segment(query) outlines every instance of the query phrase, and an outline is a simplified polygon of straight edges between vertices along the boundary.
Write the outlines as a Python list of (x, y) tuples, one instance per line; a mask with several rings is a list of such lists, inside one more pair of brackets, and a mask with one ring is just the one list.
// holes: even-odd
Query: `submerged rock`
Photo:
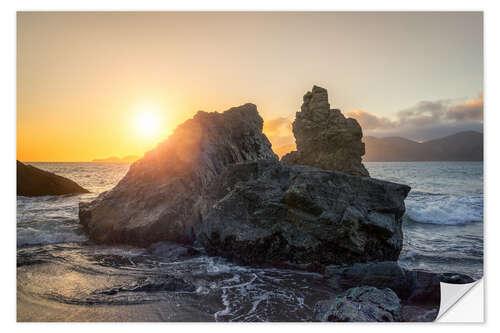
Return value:
[(190, 246), (184, 246), (177, 243), (163, 242), (158, 242), (160, 243), (155, 243), (151, 245), (148, 249), (148, 253), (154, 256), (160, 257), (164, 260), (172, 260), (170, 261), (185, 259), (192, 257), (199, 254), (199, 251)]
[(296, 118), (293, 124), (293, 131), (296, 142), (297, 150), (283, 156), (282, 161), (287, 163), (312, 166), (327, 170), (334, 170), (358, 176), (369, 176), (368, 172), (360, 160), (365, 153), (365, 147), (362, 141), (362, 129), (356, 120), (352, 118), (345, 118), (339, 109), (330, 109), (327, 90), (318, 86), (314, 86), (311, 92), (307, 92), (304, 96), (301, 111), (296, 113)]
[(281, 163), (275, 160), (261, 160), (253, 162), (241, 163), (228, 166), (206, 190), (199, 204), (201, 212), (199, 223), (194, 228), (197, 239), (209, 253), (225, 256), (242, 263), (251, 265), (314, 264), (347, 264), (370, 261), (397, 260), (402, 247), (402, 217), (405, 210), (404, 201), (411, 187), (365, 177), (357, 177), (338, 172)]
[(395, 262), (373, 262), (369, 263), (358, 263), (351, 266), (330, 266), (326, 267), (325, 274), (328, 278), (328, 283), (333, 287), (342, 290), (355, 287), (364, 286), (370, 286), (382, 289), (389, 288), (395, 292), (402, 299), (411, 304), (432, 304), (439, 305), (440, 301), (440, 282), (458, 284), (471, 283), (475, 280), (466, 275), (454, 273), (433, 273), (416, 270), (408, 270), (401, 267)]
[(341, 322), (394, 322), (400, 320), (401, 310), (401, 306), (400, 301), (396, 294), (390, 289), (378, 289), (374, 287), (361, 287), (351, 288), (331, 301), (321, 301), (316, 304), (315, 311), (315, 318), (320, 321)]
[(16, 160), (17, 166), (17, 195), (22, 196), (33, 196), (56, 195), (86, 193), (90, 192), (71, 180), (47, 171), (42, 170), (32, 166), (24, 164)]
[(96, 291), (95, 294), (114, 295), (124, 292), (163, 292), (194, 292), (197, 288), (190, 282), (178, 277), (165, 275), (167, 276), (142, 278), (128, 285), (119, 286)]
[(194, 209), (194, 205), (199, 198), (204, 187), (208, 184), (229, 164), (260, 159), (277, 159), (266, 136), (262, 132), (263, 122), (254, 104), (247, 104), (227, 110), (223, 113), (198, 112), (194, 117), (180, 125), (169, 138), (132, 165), (126, 175), (111, 191), (103, 193), (91, 203), (80, 203), (79, 210), (80, 222), (93, 240), (97, 242), (147, 245), (160, 241), (188, 242), (193, 240), (192, 224), (199, 219), (199, 213)]

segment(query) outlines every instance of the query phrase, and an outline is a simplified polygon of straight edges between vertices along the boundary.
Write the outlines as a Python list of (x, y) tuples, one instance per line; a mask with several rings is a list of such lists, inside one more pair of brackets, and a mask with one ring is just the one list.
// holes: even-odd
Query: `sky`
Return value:
[(142, 155), (167, 137), (178, 124), (190, 118), (199, 110), (220, 112), (248, 102), (255, 103), (265, 122), (265, 131), (275, 147), (292, 144), (291, 124), (302, 102), (302, 96), (316, 84), (328, 89), (331, 108), (340, 108), (346, 116), (354, 117), (360, 122), (365, 136), (401, 136), (419, 141), (424, 141), (466, 130), (483, 130), (483, 15), (479, 12), (390, 12), (284, 12), (37, 12), (19, 12), (17, 18), (17, 158), (22, 161), (85, 161), (113, 156)]

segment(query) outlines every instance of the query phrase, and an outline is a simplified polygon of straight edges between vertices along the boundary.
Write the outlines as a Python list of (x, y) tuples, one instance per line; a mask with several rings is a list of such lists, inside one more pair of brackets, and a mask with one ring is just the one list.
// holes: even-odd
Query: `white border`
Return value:
[(441, 300), (440, 309), (436, 321), (442, 323), (482, 323), (484, 320), (484, 282), (482, 279), (470, 284), (457, 285), (441, 283)]
[[(498, 281), (498, 265), (488, 265), (488, 258), (496, 258), (499, 242), (494, 239), (500, 235), (500, 214), (493, 208), (500, 184), (498, 170), (500, 170), (498, 149), (495, 149), (500, 142), (500, 130), (494, 127), (500, 125), (499, 80), (499, 59), (498, 32), (500, 28), (499, 1), (465, 1), (461, 0), (449, 1), (428, 0), (410, 1), (385, 0), (371, 1), (298, 1), (294, 0), (282, 1), (258, 0), (243, 2), (212, 0), (208, 1), (179, 1), (175, 2), (143, 0), (139, 1), (124, 0), (113, 2), (91, 0), (83, 1), (32, 1), (2, 2), (0, 35), (3, 47), (0, 55), (2, 59), (1, 83), (2, 99), (2, 114), (1, 131), (3, 147), (1, 168), (2, 182), (1, 213), (3, 258), (2, 283), (3, 289), (1, 315), (4, 330), (35, 330), (39, 332), (54, 332), (71, 330), (82, 331), (110, 328), (109, 324), (76, 325), (72, 324), (16, 324), (15, 293), (15, 195), (15, 176), (14, 158), (16, 154), (15, 141), (15, 114), (16, 88), (15, 53), (16, 49), (15, 22), (15, 10), (22, 10), (273, 10), (291, 10), (382, 11), (386, 10), (393, 11), (405, 10), (418, 11), (439, 10), (456, 11), (485, 10), (485, 84), (484, 89), (485, 105), (485, 270), (489, 281)], [(258, 329), (296, 331), (307, 329), (330, 331), (338, 328), (384, 332), (391, 330), (419, 331), (431, 329), (461, 331), (496, 326), (499, 316), (494, 314), (499, 310), (494, 307), (491, 318), (486, 305), (486, 319), (489, 325), (458, 325), (422, 324), (426, 326), (411, 324), (387, 325), (376, 324), (366, 325), (358, 324), (336, 325), (306, 324), (280, 324), (254, 325), (234, 324), (230, 325), (200, 324), (150, 324), (145, 327), (148, 331), (164, 331), (169, 329), (196, 330), (215, 332), (228, 331), (249, 332)], [(490, 301), (498, 294), (498, 283), (489, 283), (487, 288)], [(141, 324), (112, 324), (120, 326), (119, 330), (136, 331)]]

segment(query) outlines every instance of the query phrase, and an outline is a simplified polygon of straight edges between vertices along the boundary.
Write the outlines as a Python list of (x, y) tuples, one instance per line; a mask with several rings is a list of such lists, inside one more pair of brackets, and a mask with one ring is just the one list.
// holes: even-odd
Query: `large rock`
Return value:
[(374, 287), (363, 286), (349, 289), (349, 290), (330, 301), (321, 301), (316, 304), (315, 311), (315, 319), (319, 321), (342, 322), (392, 322), (400, 320), (401, 310), (400, 300), (392, 290), (388, 289), (381, 290)]
[(362, 286), (370, 286), (382, 289), (389, 288), (395, 292), (400, 298), (413, 304), (440, 304), (440, 282), (455, 284), (471, 283), (475, 280), (466, 275), (455, 273), (434, 273), (416, 270), (408, 270), (399, 266), (397, 262), (371, 262), (369, 263), (359, 263), (349, 266), (328, 266), (325, 270), (325, 274), (328, 279), (328, 283), (333, 287), (342, 290)]
[(197, 239), (210, 253), (222, 255), (246, 264), (280, 265), (286, 263), (302, 265), (319, 264), (348, 264), (358, 262), (392, 260), (397, 260), (402, 247), (402, 219), (405, 209), (404, 200), (410, 190), (409, 186), (363, 177), (357, 177), (338, 172), (282, 163), (275, 160), (261, 160), (228, 166), (204, 192), (203, 198), (200, 202), (201, 217), (195, 228)]
[(247, 104), (227, 110), (223, 113), (214, 113), (199, 112), (191, 119), (179, 126), (169, 138), (132, 165), (126, 175), (111, 191), (103, 193), (92, 203), (80, 203), (79, 212), (80, 221), (93, 240), (98, 242), (146, 245), (159, 241), (190, 242), (193, 238), (192, 224), (199, 219), (199, 212), (193, 208), (201, 194), (203, 188), (208, 184), (228, 165), (234, 163), (262, 159), (277, 159), (266, 136), (262, 132), (263, 122), (254, 104)]
[(306, 165), (328, 170), (334, 170), (358, 176), (369, 176), (368, 172), (361, 162), (361, 158), (365, 153), (365, 147), (362, 141), (362, 129), (356, 120), (352, 118), (345, 118), (339, 109), (330, 109), (327, 90), (318, 86), (314, 86), (311, 92), (307, 92), (304, 96), (301, 111), (296, 113), (296, 118), (293, 124), (293, 131), (296, 142), (297, 150), (283, 156), (282, 161), (293, 164)]
[(88, 193), (90, 192), (71, 180), (47, 171), (42, 170), (32, 166), (24, 164), (16, 160), (17, 166), (17, 195), (22, 196), (32, 196), (55, 195)]

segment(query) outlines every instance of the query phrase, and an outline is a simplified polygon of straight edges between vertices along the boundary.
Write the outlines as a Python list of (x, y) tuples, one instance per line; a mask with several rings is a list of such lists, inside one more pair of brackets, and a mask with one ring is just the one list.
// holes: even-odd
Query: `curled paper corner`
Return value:
[(441, 292), (440, 309), (435, 321), (438, 322), (472, 322), (479, 323), (484, 322), (484, 279), (479, 280), (468, 284), (451, 284), (440, 282), (440, 288)]

